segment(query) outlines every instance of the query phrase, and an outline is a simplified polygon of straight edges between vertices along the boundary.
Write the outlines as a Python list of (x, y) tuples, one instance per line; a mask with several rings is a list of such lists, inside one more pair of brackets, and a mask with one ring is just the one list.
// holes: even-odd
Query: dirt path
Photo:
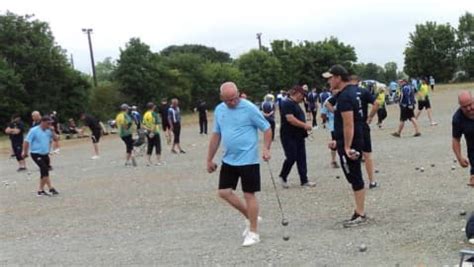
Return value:
[[(473, 211), (474, 189), (465, 186), (469, 171), (458, 167), (452, 172), (453, 156), (450, 146), (451, 117), (457, 105), (456, 91), (437, 91), (432, 98), (435, 119), (440, 123), (437, 127), (429, 127), (426, 115), (421, 115), (422, 138), (411, 138), (413, 130), (410, 125), (405, 129), (403, 138), (397, 139), (389, 135), (398, 123), (398, 107), (389, 106), (385, 130), (373, 129), (373, 145), (380, 188), (368, 192), (367, 211), (372, 220), (369, 225), (355, 229), (343, 229), (339, 222), (349, 217), (352, 211), (352, 191), (339, 170), (330, 169), (329, 152), (326, 147), (329, 133), (321, 129), (314, 132), (315, 140), (307, 142), (309, 177), (318, 183), (315, 189), (301, 189), (294, 169), (290, 177), (291, 188), (280, 193), (290, 222), (287, 230), (291, 237), (290, 242), (283, 241), (278, 210), (267, 167), (262, 164), (263, 190), (259, 195), (263, 220), (260, 231), (263, 243), (251, 248), (241, 248), (243, 224), (241, 217), (216, 197), (217, 174), (209, 175), (204, 171), (208, 137), (197, 134), (197, 127), (186, 127), (183, 132), (183, 144), (188, 153), (184, 155), (171, 155), (166, 144), (163, 157), (167, 164), (160, 167), (146, 167), (141, 159), (137, 168), (125, 168), (122, 161), (124, 146), (116, 136), (108, 136), (101, 142), (102, 158), (96, 161), (89, 160), (92, 147), (86, 139), (66, 143), (59, 156), (54, 156), (52, 178), (61, 195), (54, 198), (36, 198), (35, 193), (39, 172), (29, 159), (30, 174), (15, 172), (16, 163), (4, 155), (0, 161), (0, 265), (35, 264), (84, 265), (155, 265), (166, 266), (195, 265), (205, 266), (252, 265), (331, 266), (411, 266), (422, 263), (428, 266), (455, 265), (458, 260), (458, 250), (474, 246), (466, 244), (463, 230), (466, 218), (458, 215), (461, 210)], [(281, 144), (274, 142), (271, 165), (274, 173), (278, 174), (283, 158)], [(357, 250), (363, 242), (369, 249), (363, 253)], [(415, 167), (425, 167), (425, 172), (415, 171)]]

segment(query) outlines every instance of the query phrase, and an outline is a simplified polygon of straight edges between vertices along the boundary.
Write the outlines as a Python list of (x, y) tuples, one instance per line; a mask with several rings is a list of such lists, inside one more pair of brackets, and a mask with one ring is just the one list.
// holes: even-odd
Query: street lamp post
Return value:
[(89, 28), (88, 29), (84, 28), (83, 27), (82, 32), (87, 34), (88, 38), (89, 47), (91, 60), (92, 69), (94, 86), (97, 87), (97, 80), (95, 66), (94, 58), (93, 54), (93, 51), (91, 39), (90, 33), (91, 34), (93, 30)]

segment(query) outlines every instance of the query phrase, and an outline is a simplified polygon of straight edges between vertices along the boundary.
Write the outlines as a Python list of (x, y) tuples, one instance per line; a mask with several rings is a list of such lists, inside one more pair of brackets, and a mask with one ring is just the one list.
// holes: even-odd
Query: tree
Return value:
[(116, 62), (113, 61), (111, 57), (107, 57), (102, 61), (97, 63), (96, 66), (96, 73), (97, 79), (99, 83), (104, 82), (109, 82), (113, 81), (113, 74), (116, 68)]
[(96, 116), (99, 120), (104, 121), (114, 117), (114, 114), (116, 114), (120, 103), (125, 102), (125, 98), (120, 94), (119, 88), (120, 88), (118, 84), (110, 82), (102, 82), (96, 87), (92, 88), (90, 96), (90, 113)]
[(362, 80), (370, 80), (385, 81), (385, 69), (380, 66), (374, 63), (369, 63), (365, 64), (363, 63), (359, 63), (361, 64), (357, 64), (354, 68), (354, 73), (358, 75)]
[(19, 76), (15, 74), (13, 69), (8, 66), (6, 60), (0, 59), (0, 99), (3, 99), (0, 102), (0, 128), (3, 128), (10, 119), (10, 118), (14, 113), (23, 114), (27, 111), (25, 104), (20, 100), (26, 98), (26, 92)]
[(205, 81), (203, 94), (198, 97), (206, 100), (208, 104), (213, 106), (219, 102), (219, 88), (221, 84), (227, 81), (233, 81), (240, 87), (242, 79), (242, 74), (240, 70), (235, 65), (228, 63), (219, 63), (207, 62), (203, 67), (202, 73), (204, 77)]
[(282, 67), (278, 59), (269, 54), (268, 52), (254, 49), (242, 55), (236, 60), (236, 64), (242, 74), (242, 80), (239, 86), (251, 99), (260, 99), (269, 91), (280, 87), (278, 80), (282, 75)]
[(416, 29), (414, 33), (410, 33), (409, 43), (405, 51), (405, 65), (404, 70), (410, 77), (426, 77), (432, 75), (439, 81), (447, 81), (451, 79), (455, 70), (456, 66), (457, 43), (455, 37), (455, 30), (448, 24), (443, 24), (439, 25), (434, 22), (427, 22), (422, 25), (416, 25)]
[(472, 13), (466, 12), (459, 20), (459, 24), (457, 32), (458, 41), (460, 49), (459, 52), (459, 59), (460, 69), (466, 72), (469, 77), (474, 78), (474, 17)]
[(396, 63), (394, 62), (389, 62), (384, 65), (384, 80), (387, 84), (388, 83), (392, 81), (396, 81), (397, 79), (397, 70), (398, 68)]
[(80, 73), (72, 69), (65, 52), (55, 41), (48, 24), (34, 19), (31, 15), (21, 16), (8, 12), (4, 15), (0, 15), (0, 56), (20, 81), (26, 93), (20, 100), (23, 105), (31, 110), (35, 109), (44, 112), (55, 110), (61, 115), (71, 116), (87, 101), (87, 97), (90, 86)]
[(314, 42), (306, 41), (296, 44), (287, 40), (276, 40), (271, 43), (271, 55), (277, 58), (281, 65), (283, 74), (279, 78), (279, 84), (283, 87), (288, 88), (296, 84), (307, 84), (315, 86), (318, 85), (320, 86), (326, 83), (321, 74), (329, 69), (329, 67), (335, 64), (343, 64), (347, 69), (352, 69), (352, 65), (357, 59), (354, 48), (339, 41), (336, 37), (331, 37), (322, 41)]
[(226, 63), (230, 63), (232, 59), (231, 59), (229, 54), (225, 52), (219, 51), (214, 48), (201, 45), (192, 44), (180, 45), (182, 46), (173, 45), (166, 48), (161, 51), (161, 55), (166, 56), (170, 56), (174, 54), (178, 54), (182, 53), (189, 54), (194, 54), (199, 56), (206, 60), (213, 62)]
[(164, 59), (160, 56), (151, 52), (150, 47), (144, 43), (138, 38), (132, 38), (126, 45), (124, 50), (120, 49), (120, 55), (115, 72), (113, 74), (120, 86), (120, 92), (133, 104), (143, 106), (149, 101), (155, 101), (168, 95), (168, 82), (172, 74), (166, 66)]

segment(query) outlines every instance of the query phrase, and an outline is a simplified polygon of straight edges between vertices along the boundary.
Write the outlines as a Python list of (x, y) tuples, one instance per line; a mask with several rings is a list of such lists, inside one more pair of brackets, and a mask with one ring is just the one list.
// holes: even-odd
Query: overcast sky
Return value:
[(81, 28), (93, 28), (92, 38), (96, 61), (100, 61), (109, 56), (115, 59), (119, 56), (119, 49), (132, 37), (139, 37), (156, 52), (172, 44), (203, 44), (228, 52), (234, 58), (252, 48), (257, 48), (256, 32), (262, 32), (263, 45), (268, 46), (271, 40), (281, 39), (318, 41), (330, 36), (335, 36), (340, 40), (355, 47), (359, 62), (374, 62), (381, 65), (389, 61), (396, 61), (400, 69), (403, 65), (403, 51), (408, 41), (409, 33), (414, 31), (415, 25), (429, 21), (448, 23), (457, 28), (459, 17), (467, 11), (474, 13), (474, 0), (451, 0), (447, 1), (409, 0), (385, 1), (377, 0), (341, 1), (302, 0), (282, 1), (269, 1), (249, 0), (231, 1), (203, 0), (195, 1), (173, 0), (162, 1), (82, 0), (53, 1), (49, 0), (2, 0), (0, 6), (2, 14), (7, 10), (20, 14), (35, 14), (38, 19), (49, 23), (58, 44), (74, 56), (75, 68), (90, 74), (90, 62), (86, 35), (82, 33)]

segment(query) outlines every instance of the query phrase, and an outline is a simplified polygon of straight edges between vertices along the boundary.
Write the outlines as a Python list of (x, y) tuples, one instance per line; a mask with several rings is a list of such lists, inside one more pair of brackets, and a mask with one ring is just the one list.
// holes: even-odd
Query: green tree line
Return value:
[[(0, 127), (3, 127), (13, 113), (20, 113), (26, 120), (33, 109), (45, 113), (56, 110), (63, 122), (70, 117), (77, 117), (79, 112), (85, 111), (105, 120), (113, 117), (122, 101), (143, 108), (148, 101), (158, 102), (163, 98), (179, 97), (183, 110), (191, 110), (199, 100), (205, 100), (211, 107), (219, 102), (218, 88), (223, 81), (233, 80), (252, 100), (259, 101), (267, 93), (287, 89), (296, 84), (304, 84), (319, 88), (326, 85), (320, 74), (334, 64), (342, 64), (362, 78), (388, 82), (405, 76), (394, 61), (381, 66), (374, 63), (358, 63), (355, 48), (340, 41), (334, 36), (320, 41), (293, 42), (289, 40), (275, 40), (261, 50), (253, 49), (234, 59), (227, 53), (214, 48), (195, 44), (170, 46), (160, 51), (154, 51), (138, 38), (132, 38), (121, 48), (118, 59), (107, 58), (95, 65), (99, 86), (93, 87), (89, 76), (75, 70), (68, 60), (66, 52), (56, 43), (48, 24), (29, 15), (21, 16), (8, 12), (0, 16), (0, 113)], [(404, 71), (411, 76), (434, 75), (438, 81), (448, 81), (459, 71), (467, 78), (474, 76), (473, 63), (473, 14), (467, 13), (460, 18), (459, 29), (455, 30), (450, 26), (428, 22), (424, 25), (417, 25), (415, 32), (410, 34), (410, 41), (405, 51), (405, 62)]]

